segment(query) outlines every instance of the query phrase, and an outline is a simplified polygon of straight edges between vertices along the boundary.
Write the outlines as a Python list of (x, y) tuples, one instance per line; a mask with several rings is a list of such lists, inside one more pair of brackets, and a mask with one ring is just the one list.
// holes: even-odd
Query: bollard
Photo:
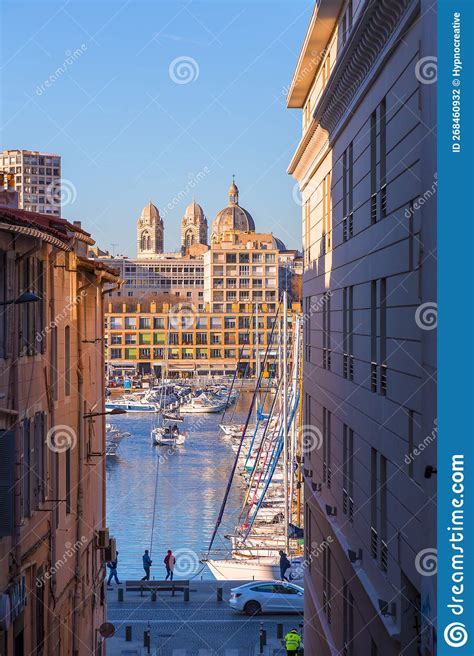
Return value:
[(282, 639), (283, 637), (283, 624), (279, 623), (277, 625), (277, 639)]
[(125, 641), (132, 641), (132, 626), (130, 625), (126, 625), (125, 628)]
[(151, 600), (152, 602), (156, 602), (157, 598), (157, 595), (156, 590), (153, 590), (151, 594)]
[(263, 655), (265, 643), (264, 639), (264, 635), (263, 622), (260, 623), (259, 640), (259, 653)]
[(149, 623), (148, 622), (147, 629), (147, 654), (150, 654), (151, 652), (151, 628)]
[(124, 592), (123, 588), (118, 588), (117, 592), (118, 596), (118, 602), (123, 602), (124, 596)]
[(184, 602), (189, 602), (190, 594), (189, 588), (185, 588), (184, 591), (183, 595), (184, 599)]
[(222, 602), (223, 600), (223, 589), (222, 587), (218, 587), (217, 590), (217, 602)]
[(149, 634), (148, 629), (146, 629), (144, 630), (143, 639), (143, 645), (144, 647), (148, 647), (149, 645)]

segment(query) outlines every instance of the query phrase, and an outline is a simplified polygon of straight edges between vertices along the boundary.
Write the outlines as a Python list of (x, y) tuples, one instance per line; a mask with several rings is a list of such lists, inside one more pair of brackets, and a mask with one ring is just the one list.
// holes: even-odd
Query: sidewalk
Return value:
[[(259, 637), (261, 628), (267, 631), (267, 645), (264, 649), (263, 656), (283, 656), (285, 652), (277, 639), (277, 624), (282, 624), (285, 632), (299, 625), (303, 619), (297, 615), (266, 615), (251, 617), (233, 611), (226, 602), (230, 588), (240, 585), (245, 581), (232, 582), (226, 581), (192, 581), (189, 602), (184, 602), (182, 594), (176, 593), (175, 598), (168, 592), (159, 593), (156, 601), (152, 603), (150, 594), (145, 592), (142, 598), (139, 592), (124, 593), (124, 602), (117, 602), (117, 586), (108, 591), (108, 607), (107, 620), (115, 625), (115, 636), (106, 641), (106, 656), (143, 656), (148, 653), (160, 656), (260, 656)], [(144, 631), (150, 629), (150, 652), (144, 645)], [(132, 641), (125, 641), (125, 626), (131, 627)], [(223, 587), (223, 602), (217, 602), (217, 587)]]

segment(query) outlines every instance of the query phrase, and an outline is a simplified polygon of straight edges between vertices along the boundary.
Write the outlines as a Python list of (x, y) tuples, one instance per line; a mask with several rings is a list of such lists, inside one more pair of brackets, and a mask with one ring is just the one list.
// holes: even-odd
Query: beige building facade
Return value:
[(0, 379), (0, 648), (1, 655), (74, 656), (103, 653), (98, 629), (105, 620), (104, 563), (108, 554), (103, 547), (110, 546), (105, 533), (105, 449), (103, 328), (104, 284), (116, 284), (117, 276), (105, 266), (87, 259), (86, 254), (93, 241), (79, 225), (43, 214), (0, 208), (0, 294), (1, 298), (0, 345), (1, 370)]
[(435, 579), (423, 565), (423, 558), (436, 552), (435, 477), (429, 468), (436, 466), (436, 324), (423, 319), (426, 313), (436, 314), (436, 86), (423, 78), (421, 63), (436, 54), (436, 16), (431, 2), (404, 0), (385, 2), (321, 0), (314, 10), (288, 94), (288, 107), (302, 109), (302, 136), (288, 169), (299, 183), (303, 201), (304, 422), (318, 437), (305, 457), (305, 651), (323, 656), (414, 656), (435, 654)]

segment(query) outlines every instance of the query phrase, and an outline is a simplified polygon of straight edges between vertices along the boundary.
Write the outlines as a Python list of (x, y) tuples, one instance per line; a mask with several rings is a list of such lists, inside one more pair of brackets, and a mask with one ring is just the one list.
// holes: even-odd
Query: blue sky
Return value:
[(307, 0), (268, 1), (248, 0), (149, 2), (113, 0), (91, 3), (80, 0), (61, 2), (2, 2), (2, 148), (23, 148), (59, 153), (62, 157), (62, 176), (71, 186), (73, 201), (63, 209), (63, 217), (82, 221), (101, 247), (132, 256), (136, 253), (135, 222), (142, 208), (150, 198), (161, 210), (172, 204), (165, 212), (165, 250), (178, 248), (180, 219), (194, 194), (210, 221), (227, 202), (227, 191), (233, 172), (240, 190), (240, 203), (253, 214), (258, 231), (272, 231), (293, 248), (301, 245), (301, 214), (295, 182), (285, 171), (300, 136), (301, 111), (285, 109), (285, 89), (289, 84), (314, 2)]

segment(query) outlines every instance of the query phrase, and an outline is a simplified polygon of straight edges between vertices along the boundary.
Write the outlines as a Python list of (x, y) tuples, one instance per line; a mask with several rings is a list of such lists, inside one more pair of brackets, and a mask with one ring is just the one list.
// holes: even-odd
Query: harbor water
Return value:
[[(110, 534), (116, 538), (119, 564), (118, 573), (120, 580), (141, 578), (144, 574), (142, 567), (142, 556), (145, 549), (150, 550), (152, 559), (151, 578), (162, 579), (166, 574), (163, 561), (168, 549), (172, 549), (176, 556), (175, 577), (213, 579), (212, 575), (201, 559), (206, 552), (217, 518), (235, 456), (228, 440), (219, 428), (223, 414), (187, 415), (180, 429), (187, 433), (185, 445), (175, 448), (152, 446), (150, 432), (158, 418), (148, 414), (132, 413), (127, 415), (111, 417), (111, 423), (131, 436), (122, 438), (117, 456), (107, 459), (107, 524)], [(223, 521), (213, 548), (221, 551), (223, 558), (227, 556), (229, 543), (224, 537), (225, 533), (232, 532), (240, 510), (244, 491), (238, 475), (231, 490)], [(242, 392), (236, 404), (227, 410), (224, 422), (242, 423), (245, 419), (251, 397), (250, 392)]]

